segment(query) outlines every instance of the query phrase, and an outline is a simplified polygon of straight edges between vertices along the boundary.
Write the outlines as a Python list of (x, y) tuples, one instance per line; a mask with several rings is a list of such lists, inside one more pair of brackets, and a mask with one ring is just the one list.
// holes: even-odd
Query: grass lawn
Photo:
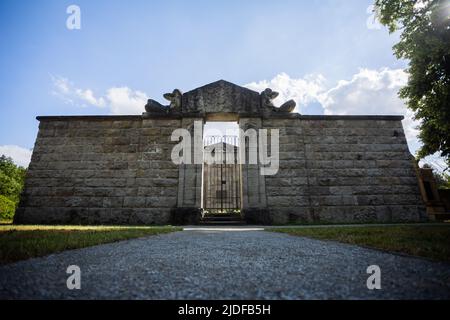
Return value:
[(330, 240), (369, 247), (388, 251), (429, 258), (436, 260), (450, 262), (450, 225), (441, 224), (443, 225), (405, 225), (397, 226), (393, 225), (379, 226), (358, 226), (340, 227), (334, 226), (327, 227), (275, 228), (267, 228), (268, 231), (287, 233), (291, 235), (307, 237), (324, 240)]
[(0, 264), (4, 264), (34, 257), (38, 257), (66, 250), (86, 247), (106, 243), (159, 234), (167, 233), (181, 230), (181, 228), (171, 227), (125, 227), (103, 226), (28, 226), (0, 225)]

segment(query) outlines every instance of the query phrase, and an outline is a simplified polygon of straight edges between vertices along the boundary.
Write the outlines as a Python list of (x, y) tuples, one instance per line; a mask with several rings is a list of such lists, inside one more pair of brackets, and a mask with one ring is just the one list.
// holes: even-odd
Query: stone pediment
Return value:
[(164, 94), (164, 98), (170, 101), (170, 105), (165, 106), (154, 100), (150, 99), (145, 107), (147, 116), (158, 115), (195, 115), (202, 116), (210, 114), (226, 114), (231, 113), (240, 115), (255, 116), (270, 115), (276, 113), (289, 113), (293, 111), (295, 107), (295, 103), (292, 99), (278, 108), (273, 105), (272, 100), (278, 96), (277, 92), (267, 89), (260, 93), (224, 80), (220, 80), (192, 90), (182, 94), (180, 90), (176, 89), (171, 93)]
[(185, 93), (182, 98), (182, 105), (183, 113), (199, 113), (203, 114), (212, 113), (217, 113), (260, 114), (260, 94), (257, 92), (237, 85), (223, 80), (219, 80)]

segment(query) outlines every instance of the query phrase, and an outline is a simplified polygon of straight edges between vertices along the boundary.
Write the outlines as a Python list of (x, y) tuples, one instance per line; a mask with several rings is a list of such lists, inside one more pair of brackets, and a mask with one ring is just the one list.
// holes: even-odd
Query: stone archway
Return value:
[[(183, 216), (175, 219), (187, 223), (195, 223), (199, 222), (202, 205), (202, 164), (183, 164), (179, 165), (179, 174), (178, 195), (177, 208), (173, 210), (174, 216)], [(240, 206), (242, 214), (248, 218), (255, 216), (262, 216), (261, 212), (265, 210), (267, 206), (267, 200), (265, 190), (265, 177), (260, 174), (260, 164), (239, 164), (240, 170)], [(243, 118), (237, 117), (239, 128), (244, 132), (251, 128), (256, 130), (261, 128), (261, 117), (247, 117)], [(209, 115), (201, 118), (191, 117), (182, 118), (182, 127), (191, 131), (195, 122), (201, 122), (203, 127), (206, 119), (210, 119)], [(237, 115), (216, 113), (211, 115), (218, 121), (225, 121), (231, 118), (235, 119)], [(192, 151), (191, 158), (198, 157), (203, 157), (203, 155), (196, 155), (199, 149), (194, 147)], [(244, 143), (242, 145), (248, 150), (248, 144)]]

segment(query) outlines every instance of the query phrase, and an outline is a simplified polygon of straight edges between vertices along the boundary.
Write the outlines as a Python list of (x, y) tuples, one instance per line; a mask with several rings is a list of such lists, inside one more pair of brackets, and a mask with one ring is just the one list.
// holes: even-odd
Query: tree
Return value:
[(414, 111), (416, 120), (420, 120), (419, 130), (420, 130), (419, 138), (423, 144), (417, 155), (419, 159), (438, 152), (445, 158), (448, 168), (450, 164), (450, 31), (450, 0), (375, 0), (375, 10), (381, 23), (388, 27), (390, 33), (401, 31), (400, 41), (393, 47), (396, 57), (400, 59), (406, 59), (410, 62), (408, 67), (409, 79), (407, 85), (400, 90), (399, 96), (406, 100), (407, 106)]
[(26, 169), (16, 166), (12, 160), (12, 159), (2, 155), (0, 158), (0, 218), (11, 218), (20, 199), (20, 194), (23, 188), (26, 173)]

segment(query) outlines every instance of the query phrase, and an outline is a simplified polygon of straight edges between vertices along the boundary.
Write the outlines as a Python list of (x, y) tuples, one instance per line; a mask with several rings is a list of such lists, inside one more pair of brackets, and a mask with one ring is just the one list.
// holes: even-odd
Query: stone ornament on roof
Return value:
[(166, 100), (170, 101), (169, 110), (170, 111), (181, 112), (182, 98), (182, 93), (179, 89), (175, 89), (172, 93), (167, 93), (163, 95)]
[(269, 111), (277, 113), (289, 113), (293, 111), (295, 109), (296, 103), (294, 100), (290, 100), (286, 102), (279, 107), (275, 107), (273, 103), (273, 101), (279, 94), (280, 93), (276, 92), (269, 88), (267, 88), (260, 94), (261, 96), (261, 105), (263, 109), (267, 109)]
[(145, 104), (145, 109), (147, 113), (166, 114), (173, 113), (177, 113), (181, 112), (182, 97), (182, 93), (179, 89), (175, 89), (172, 93), (167, 93), (162, 96), (167, 100), (170, 101), (170, 105), (164, 105), (152, 99), (148, 99), (146, 106)]
[(278, 107), (273, 104), (273, 100), (280, 94), (269, 88), (260, 93), (254, 91), (223, 80), (214, 82), (187, 92), (183, 94), (180, 90), (176, 89), (171, 93), (164, 94), (164, 98), (171, 102), (169, 105), (164, 105), (152, 99), (148, 99), (147, 103), (145, 106), (146, 114), (150, 116), (189, 114), (197, 114), (202, 115), (210, 113), (236, 113), (241, 115), (268, 116), (272, 114), (288, 114), (294, 111), (296, 104), (294, 100), (290, 100)]

